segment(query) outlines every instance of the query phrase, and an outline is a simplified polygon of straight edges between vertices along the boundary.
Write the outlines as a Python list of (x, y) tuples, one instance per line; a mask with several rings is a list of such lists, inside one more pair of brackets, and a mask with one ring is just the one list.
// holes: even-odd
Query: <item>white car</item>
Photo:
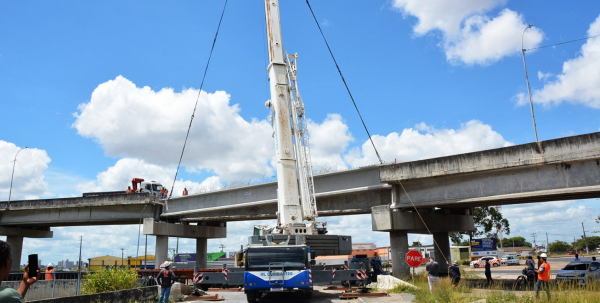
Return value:
[(512, 265), (520, 265), (520, 261), (517, 256), (511, 255), (507, 256), (505, 256), (501, 258), (501, 264), (505, 264), (509, 266)]
[(500, 260), (499, 260), (495, 257), (486, 256), (474, 261), (471, 261), (470, 263), (470, 267), (475, 268), (484, 267), (487, 260), (489, 262), (491, 266), (496, 267), (500, 266)]

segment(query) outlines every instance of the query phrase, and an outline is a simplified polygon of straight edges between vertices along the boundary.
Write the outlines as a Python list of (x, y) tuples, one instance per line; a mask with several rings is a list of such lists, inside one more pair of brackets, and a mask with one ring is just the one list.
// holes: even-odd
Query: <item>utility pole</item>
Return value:
[(547, 243), (546, 248), (547, 252), (550, 252), (549, 248), (548, 233), (546, 232)]
[(534, 248), (537, 246), (535, 238), (536, 238), (536, 233), (533, 233), (531, 234), (534, 240)]
[(587, 240), (586, 236), (583, 221), (582, 224), (583, 236), (586, 246), (586, 254), (589, 254), (589, 249)]
[(225, 245), (221, 244), (220, 246), (221, 252), (223, 252), (225, 247), (227, 247)]
[(80, 236), (80, 249), (79, 254), (78, 271), (77, 288), (76, 294), (79, 295), (80, 293), (81, 272), (81, 262), (82, 242), (82, 236)]
[(124, 252), (124, 248), (121, 248), (122, 252), (122, 268), (124, 264), (123, 265)]

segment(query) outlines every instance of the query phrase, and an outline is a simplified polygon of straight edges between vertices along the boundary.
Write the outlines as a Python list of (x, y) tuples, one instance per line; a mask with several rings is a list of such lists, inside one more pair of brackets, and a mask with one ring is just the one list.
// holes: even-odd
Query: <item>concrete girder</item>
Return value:
[(432, 212), (424, 211), (420, 211), (419, 214), (398, 209), (391, 209), (389, 205), (377, 206), (372, 208), (372, 227), (373, 231), (389, 231), (402, 230), (411, 233), (422, 233), (426, 234), (438, 232), (461, 232), (474, 230), (474, 226), (473, 217), (470, 213), (470, 209), (445, 209)]
[(147, 218), (143, 220), (143, 234), (146, 235), (165, 236), (169, 237), (192, 238), (226, 238), (226, 225), (223, 221), (220, 226), (195, 225), (179, 224), (160, 222), (155, 222), (153, 218)]

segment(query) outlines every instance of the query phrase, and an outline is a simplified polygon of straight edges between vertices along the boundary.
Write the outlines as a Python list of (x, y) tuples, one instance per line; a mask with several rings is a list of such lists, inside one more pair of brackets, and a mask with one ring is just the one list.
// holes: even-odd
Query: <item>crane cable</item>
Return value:
[(217, 40), (217, 38), (219, 31), (223, 18), (227, 4), (228, 0), (225, 0), (225, 3), (222, 12), (214, 38), (210, 52), (205, 68), (201, 84), (199, 88), (197, 97), (194, 109), (192, 114), (184, 143), (179, 161), (174, 179), (171, 190), (167, 199), (165, 203), (166, 208), (168, 211), (168, 202), (171, 198), (173, 193), (174, 187), (176, 180), (181, 164), (182, 159), (185, 149), (191, 128), (194, 117), (197, 107), (198, 102), (200, 97), (207, 72), (215, 45)]
[(328, 43), (321, 28), (313, 11), (308, 0), (305, 0), (311, 12), (314, 19), (323, 38), (331, 56), (334, 62), (340, 76), (351, 99), (360, 119), (367, 134), (371, 142), (376, 154), (380, 164), (384, 163), (381, 158), (377, 150), (370, 134), (364, 121), (362, 117), (355, 101), (351, 93), (344, 77), (340, 69), (336, 60)]
[[(366, 125), (361, 116), (355, 101), (351, 93), (334, 56), (315, 15), (310, 5), (309, 0), (305, 0), (317, 25), (322, 36), (333, 60), (337, 68), (343, 82), (357, 111), (360, 118), (367, 133), (379, 160), (381, 164), (388, 166), (393, 172), (395, 177), (398, 177), (390, 162), (388, 165), (383, 162), (367, 129)], [(397, 178), (399, 184), (408, 198), (419, 217), (426, 229), (429, 234), (433, 235), (411, 198), (406, 189), (403, 185), (399, 178)], [(449, 264), (448, 260), (435, 239), (433, 241), (442, 255), (447, 264)]]

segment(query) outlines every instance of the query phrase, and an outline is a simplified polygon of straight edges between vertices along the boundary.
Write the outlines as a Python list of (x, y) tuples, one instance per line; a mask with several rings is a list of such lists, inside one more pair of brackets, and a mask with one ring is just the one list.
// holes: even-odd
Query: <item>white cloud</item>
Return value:
[(51, 161), (45, 150), (30, 148), (19, 151), (21, 148), (12, 143), (0, 140), (0, 158), (2, 162), (0, 162), (0, 195), (4, 198), (1, 200), (8, 200), (15, 155), (19, 152), (16, 162), (14, 166), (14, 176), (12, 190), (11, 200), (24, 199), (36, 199), (40, 196), (47, 196), (52, 194), (48, 190), (48, 185), (44, 178), (44, 173)]
[[(393, 6), (405, 14), (414, 16), (419, 20), (412, 30), (418, 35), (424, 35), (432, 31), (439, 30), (443, 37), (442, 45), (445, 51), (447, 59), (452, 63), (481, 64), (490, 64), (497, 61), (506, 56), (517, 54), (521, 51), (521, 34), (526, 25), (523, 16), (509, 9), (504, 9), (493, 19), (488, 14), (491, 9), (505, 4), (505, 0), (476, 0), (456, 1), (434, 0), (395, 0)], [(536, 28), (531, 28), (525, 36), (525, 45), (530, 48), (537, 46), (543, 39), (543, 32)]]
[(538, 79), (541, 80), (546, 80), (554, 75), (551, 73), (543, 73), (540, 71), (538, 71), (537, 76), (538, 74)]
[[(185, 89), (179, 93), (167, 87), (157, 92), (148, 87), (140, 88), (122, 76), (116, 78), (101, 84), (93, 91), (90, 102), (79, 105), (79, 112), (74, 114), (76, 119), (73, 125), (81, 136), (93, 138), (99, 142), (108, 156), (134, 158), (143, 160), (148, 163), (163, 166), (177, 165), (198, 92), (196, 89)], [(255, 119), (247, 121), (239, 115), (240, 109), (238, 105), (230, 105), (230, 96), (221, 90), (210, 94), (203, 91), (200, 96), (197, 109), (183, 159), (183, 165), (211, 171), (226, 179), (253, 178), (273, 175), (273, 170), (267, 165), (273, 154), (272, 129), (268, 121)]]
[[(548, 105), (557, 105), (563, 102), (578, 104), (593, 108), (600, 109), (600, 38), (593, 38), (588, 40), (581, 48), (579, 56), (573, 59), (567, 61), (563, 63), (562, 73), (556, 76), (556, 80), (548, 83), (541, 89), (533, 91), (533, 102)], [(600, 16), (591, 24), (587, 34), (589, 36), (600, 35)], [(527, 104), (526, 94), (517, 94), (516, 98), (519, 105)]]
[[(501, 147), (512, 145), (513, 143), (507, 141), (498, 133), (492, 130), (491, 126), (476, 120), (471, 120), (457, 130), (451, 129), (436, 129), (423, 123), (416, 125), (414, 129), (404, 129), (401, 134), (394, 132), (386, 136), (376, 135), (372, 136), (374, 142), (384, 161), (409, 161), (443, 156)], [(366, 141), (359, 150), (357, 147), (344, 156), (344, 160), (353, 167), (372, 165), (378, 162), (376, 155), (370, 142)]]
[[(131, 183), (132, 178), (141, 178), (147, 181), (156, 181), (167, 187), (171, 191), (172, 182), (175, 172), (175, 168), (167, 168), (154, 164), (150, 164), (138, 159), (125, 158), (119, 160), (115, 165), (98, 174), (96, 180), (78, 184), (78, 189), (82, 192), (109, 191), (121, 191), (126, 189)], [(183, 193), (183, 188), (186, 187), (190, 193), (195, 193), (218, 189), (222, 186), (218, 176), (212, 176), (199, 183), (187, 180), (187, 181), (180, 179), (175, 182), (173, 196), (179, 196)]]
[(328, 114), (326, 119), (320, 125), (310, 120), (309, 119), (307, 127), (309, 132), (311, 147), (311, 156), (313, 167), (328, 167), (334, 169), (338, 169), (347, 168), (340, 154), (345, 152), (350, 142), (354, 140), (347, 126), (339, 114)]

